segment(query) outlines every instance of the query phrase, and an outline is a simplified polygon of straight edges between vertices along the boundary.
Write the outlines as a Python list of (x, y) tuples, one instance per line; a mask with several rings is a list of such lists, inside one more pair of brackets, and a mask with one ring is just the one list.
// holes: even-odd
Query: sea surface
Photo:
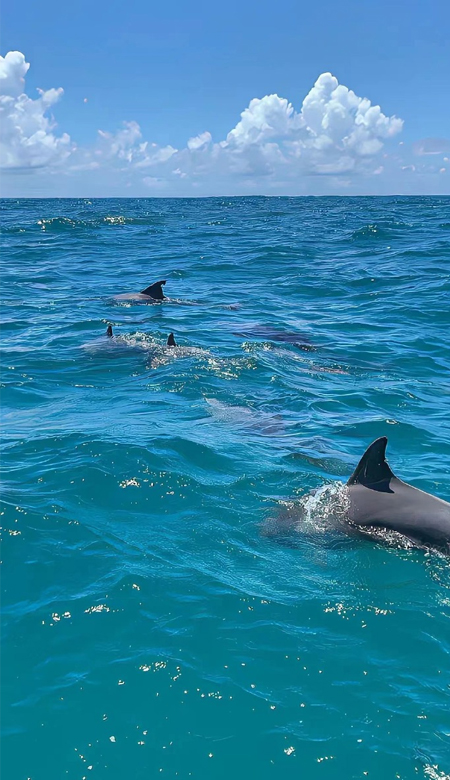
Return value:
[[(421, 780), (450, 778), (450, 562), (439, 553), (363, 539), (337, 538), (315, 519), (288, 544), (264, 533), (266, 521), (317, 487), (345, 483), (368, 444), (387, 435), (389, 463), (399, 477), (450, 501), (450, 197), (284, 198), (1, 200), (2, 432), (2, 679), (3, 779), (12, 780), (144, 780), (161, 777), (200, 780)], [(138, 291), (163, 278), (168, 301), (154, 305), (115, 296)], [(179, 347), (165, 346), (172, 331)], [(111, 322), (115, 338), (104, 335)]]

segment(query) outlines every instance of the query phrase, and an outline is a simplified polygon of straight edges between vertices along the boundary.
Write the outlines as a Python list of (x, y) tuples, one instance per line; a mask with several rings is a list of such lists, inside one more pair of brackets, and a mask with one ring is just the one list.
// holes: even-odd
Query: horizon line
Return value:
[(393, 193), (389, 194), (321, 194), (277, 195), (273, 194), (269, 195), (262, 194), (228, 195), (145, 195), (90, 196), (88, 195), (58, 196), (4, 196), (0, 195), (0, 201), (5, 200), (202, 200), (221, 199), (225, 198), (230, 199), (253, 199), (257, 198), (274, 199), (289, 198), (289, 199), (312, 198), (390, 198), (396, 197), (401, 198), (432, 198), (439, 197), (450, 198), (450, 192), (446, 193), (418, 194)]

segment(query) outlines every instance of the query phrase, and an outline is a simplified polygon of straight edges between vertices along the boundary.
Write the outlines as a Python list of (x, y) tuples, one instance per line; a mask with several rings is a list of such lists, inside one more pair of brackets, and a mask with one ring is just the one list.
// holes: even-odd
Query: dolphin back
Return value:
[(349, 491), (349, 520), (361, 527), (377, 527), (397, 532), (414, 541), (450, 552), (450, 503), (414, 487), (397, 478), (390, 468), (384, 457), (388, 438), (382, 437), (371, 444), (364, 454), (347, 484)]

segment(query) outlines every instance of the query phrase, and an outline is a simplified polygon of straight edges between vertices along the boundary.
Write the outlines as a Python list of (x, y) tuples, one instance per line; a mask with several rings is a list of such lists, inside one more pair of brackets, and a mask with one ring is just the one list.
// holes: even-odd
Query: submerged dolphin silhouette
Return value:
[(377, 527), (392, 530), (422, 544), (440, 548), (450, 552), (450, 503), (409, 485), (395, 476), (385, 459), (387, 437), (381, 437), (373, 442), (365, 452), (347, 483), (349, 502), (348, 518), (351, 524), (361, 528)]
[[(167, 346), (172, 347), (176, 347), (177, 345), (174, 336), (173, 332), (171, 332), (168, 337), (166, 344)], [(114, 337), (113, 330), (111, 324), (109, 324), (107, 328), (106, 334), (108, 338), (112, 338)]]
[(261, 339), (265, 341), (272, 341), (290, 344), (300, 349), (307, 351), (315, 351), (315, 347), (311, 343), (307, 337), (297, 332), (280, 330), (270, 327), (261, 326), (250, 326), (234, 332), (234, 335), (252, 339)]

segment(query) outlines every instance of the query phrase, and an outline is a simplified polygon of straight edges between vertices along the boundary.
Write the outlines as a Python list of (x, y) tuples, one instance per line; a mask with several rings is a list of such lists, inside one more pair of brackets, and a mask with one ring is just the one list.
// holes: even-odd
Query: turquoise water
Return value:
[[(450, 774), (450, 581), (448, 560), (439, 554), (357, 540), (337, 540), (323, 532), (300, 534), (291, 547), (261, 533), (262, 524), (289, 500), (323, 484), (346, 481), (368, 443), (386, 434), (391, 467), (404, 479), (450, 501), (450, 198), (247, 198), (191, 200), (2, 200), (3, 438), (2, 468), (3, 490), (3, 776), (9, 780), (192, 778), (207, 780), (234, 778), (325, 780), (443, 778)], [(113, 298), (117, 293), (136, 292), (162, 278), (171, 301), (152, 306)], [(297, 333), (305, 349), (279, 339), (279, 332)], [(180, 346), (175, 351), (163, 346), (171, 330)], [(103, 336), (110, 321), (118, 338), (112, 344)]]

